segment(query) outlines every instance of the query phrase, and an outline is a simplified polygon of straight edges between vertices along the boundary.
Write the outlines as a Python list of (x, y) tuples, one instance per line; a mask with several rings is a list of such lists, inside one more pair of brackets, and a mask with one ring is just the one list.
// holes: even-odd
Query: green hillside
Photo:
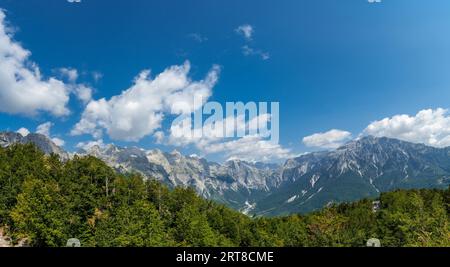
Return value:
[(384, 246), (450, 246), (450, 190), (401, 190), (380, 194), (381, 209), (374, 213), (372, 200), (367, 199), (352, 203), (331, 206), (310, 214), (270, 218), (252, 218), (219, 204), (201, 198), (191, 189), (176, 188), (172, 190), (156, 181), (145, 181), (138, 174), (120, 175), (101, 161), (93, 157), (76, 158), (62, 163), (57, 156), (46, 156), (33, 145), (14, 145), (8, 148), (0, 148), (0, 225), (14, 241), (25, 240), (32, 246), (64, 246), (68, 238), (78, 238), (84, 246), (299, 246), (364, 246), (369, 238), (379, 238)]

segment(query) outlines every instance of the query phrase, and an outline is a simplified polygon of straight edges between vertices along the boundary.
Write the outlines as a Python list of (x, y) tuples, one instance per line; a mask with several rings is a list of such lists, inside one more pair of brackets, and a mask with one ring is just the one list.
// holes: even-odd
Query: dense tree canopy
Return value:
[(84, 246), (364, 246), (369, 238), (379, 238), (384, 246), (450, 246), (450, 190), (402, 190), (380, 194), (381, 208), (374, 213), (372, 200), (362, 200), (358, 202), (330, 206), (310, 214), (271, 218), (252, 218), (214, 202), (202, 199), (191, 188), (177, 188), (170, 190), (159, 182), (149, 179), (144, 179), (138, 174), (120, 175), (100, 160), (93, 157), (76, 157), (66, 162), (61, 162), (56, 155), (46, 156), (32, 145), (15, 145), (8, 148), (0, 148), (0, 227), (4, 227), (15, 240), (24, 239), (32, 246), (64, 246), (68, 238), (78, 238)]

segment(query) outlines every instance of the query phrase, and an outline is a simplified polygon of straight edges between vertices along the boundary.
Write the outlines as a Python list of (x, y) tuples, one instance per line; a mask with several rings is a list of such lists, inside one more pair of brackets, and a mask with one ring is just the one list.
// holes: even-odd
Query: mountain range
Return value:
[(384, 137), (380, 138), (368, 136), (354, 140), (335, 150), (310, 153), (288, 160), (283, 164), (255, 163), (232, 159), (221, 164), (195, 156), (185, 156), (176, 150), (169, 153), (158, 150), (146, 150), (135, 147), (119, 147), (112, 144), (104, 146), (94, 146), (86, 150), (81, 150), (75, 153), (69, 153), (57, 146), (46, 136), (38, 134), (29, 134), (23, 137), (20, 133), (4, 132), (0, 134), (0, 146), (5, 147), (15, 143), (33, 143), (47, 154), (56, 153), (64, 160), (77, 155), (81, 156), (92, 155), (104, 161), (119, 172), (137, 172), (148, 178), (154, 178), (172, 187), (179, 186), (192, 187), (203, 197), (221, 202), (246, 214), (270, 216), (309, 212), (330, 204), (375, 197), (380, 193), (402, 188), (447, 188), (450, 183), (450, 148), (436, 148)]

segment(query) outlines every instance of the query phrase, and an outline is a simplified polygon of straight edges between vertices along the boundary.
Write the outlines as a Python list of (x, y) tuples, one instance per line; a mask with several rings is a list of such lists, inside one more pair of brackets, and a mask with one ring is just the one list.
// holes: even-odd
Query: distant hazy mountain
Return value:
[[(204, 197), (222, 202), (245, 213), (270, 216), (298, 212), (308, 212), (334, 202), (350, 201), (368, 197), (375, 197), (381, 192), (402, 188), (444, 188), (450, 184), (450, 148), (439, 149), (388, 138), (365, 137), (349, 143), (335, 151), (310, 153), (297, 158), (287, 160), (284, 165), (257, 163), (234, 160), (220, 164), (198, 157), (181, 155), (178, 151), (167, 153), (157, 150), (145, 150), (137, 147), (125, 148), (109, 145), (103, 147), (95, 146), (87, 150), (79, 150), (78, 155), (91, 155), (99, 158), (120, 172), (138, 172), (149, 178), (155, 178), (171, 186), (189, 186), (195, 188)], [(33, 134), (24, 137), (17, 133), (0, 133), (0, 145), (4, 147), (14, 143), (34, 143), (46, 153), (56, 153), (67, 159), (69, 155), (43, 135)]]

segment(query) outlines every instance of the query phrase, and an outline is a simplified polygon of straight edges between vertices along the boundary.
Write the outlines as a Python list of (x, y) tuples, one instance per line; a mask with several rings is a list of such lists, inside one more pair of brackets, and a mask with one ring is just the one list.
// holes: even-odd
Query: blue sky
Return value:
[[(150, 69), (153, 77), (170, 67), (190, 62), (189, 76), (194, 82), (204, 79), (216, 65), (220, 66), (218, 81), (211, 86), (212, 100), (224, 103), (228, 101), (276, 101), (280, 103), (280, 144), (272, 150), (289, 156), (309, 151), (333, 148), (344, 142), (363, 134), (386, 136), (437, 146), (450, 146), (450, 120), (447, 112), (450, 96), (450, 2), (445, 0), (384, 0), (380, 3), (370, 3), (366, 0), (252, 1), (208, 1), (204, 0), (180, 1), (105, 1), (83, 0), (79, 3), (70, 3), (66, 0), (0, 0), (0, 5), (6, 17), (2, 26), (8, 29), (8, 37), (32, 54), (24, 61), (24, 68), (30, 68), (30, 61), (38, 65), (43, 82), (53, 77), (62, 81), (68, 89), (71, 85), (69, 77), (62, 74), (61, 68), (76, 69), (78, 76), (74, 83), (92, 89), (92, 100), (109, 99), (132, 87), (134, 78), (144, 70)], [(0, 108), (0, 123), (3, 130), (16, 130), (23, 127), (33, 131), (40, 125), (51, 121), (50, 135), (65, 141), (64, 147), (68, 150), (76, 150), (76, 144), (100, 139), (88, 134), (74, 135), (70, 132), (82, 118), (87, 103), (77, 99), (77, 93), (70, 93), (70, 100), (64, 105), (70, 113), (53, 111), (61, 106), (54, 102), (51, 108), (44, 108), (36, 102), (36, 112), (25, 112), (19, 108), (13, 112)], [(154, 132), (161, 131), (167, 135), (170, 116), (166, 116), (160, 130), (153, 131), (135, 142), (114, 139), (105, 131), (100, 138), (105, 143), (113, 142), (124, 146), (137, 145), (148, 149), (157, 147), (167, 151), (177, 148), (186, 154), (197, 153), (214, 160), (223, 160), (225, 156), (240, 156), (220, 149), (218, 153), (207, 153), (194, 143), (176, 146), (172, 143), (155, 144)], [(235, 29), (248, 24), (253, 31), (249, 37)], [(0, 91), (11, 90), (11, 83), (3, 82), (0, 74)], [(0, 100), (0, 104), (15, 103), (6, 93)], [(244, 159), (251, 159), (244, 150)], [(255, 160), (260, 160), (255, 151)]]

